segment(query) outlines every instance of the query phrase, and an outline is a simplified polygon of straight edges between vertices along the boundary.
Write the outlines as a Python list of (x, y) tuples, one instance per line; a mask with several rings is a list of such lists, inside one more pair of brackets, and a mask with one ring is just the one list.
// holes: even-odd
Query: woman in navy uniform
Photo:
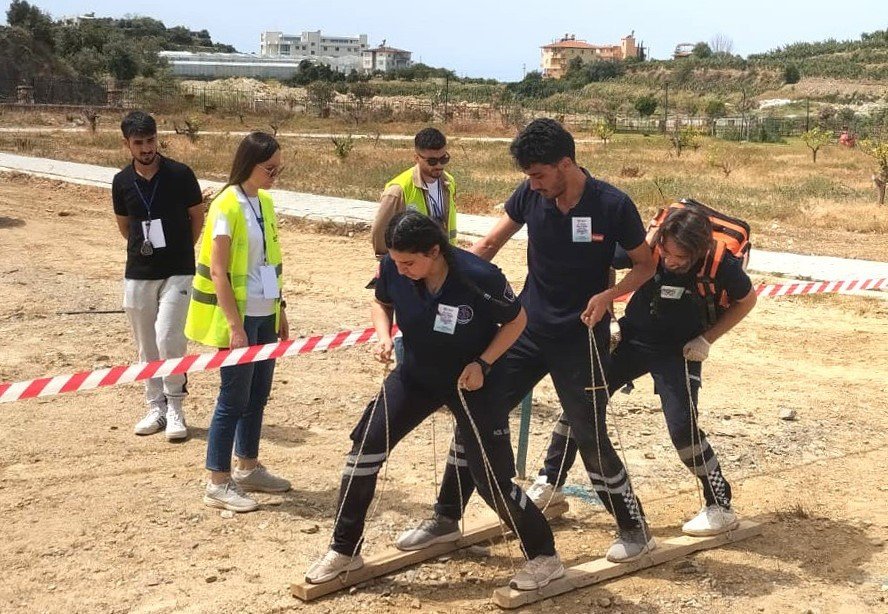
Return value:
[[(373, 497), (378, 473), (391, 448), (443, 404), (455, 415), (464, 459), (483, 498), (519, 536), (528, 562), (510, 582), (515, 589), (538, 589), (564, 573), (547, 520), (513, 481), (514, 465), (508, 427), (508, 408), (486, 397), (486, 380), (498, 377), (494, 364), (523, 332), (527, 317), (499, 268), (466, 251), (452, 247), (439, 226), (428, 217), (409, 211), (394, 216), (387, 228), (385, 239), (389, 254), (382, 260), (371, 314), (379, 340), (374, 356), (383, 363), (391, 361), (393, 315), (404, 336), (405, 359), (385, 378), (384, 391), (368, 404), (360, 421), (351, 434), (353, 444), (343, 474), (331, 549), (306, 571), (306, 581), (317, 584), (364, 565), (359, 553), (368, 509)], [(485, 460), (489, 461), (492, 477), (485, 471)]]
[[(703, 362), (708, 356), (710, 345), (741, 321), (755, 306), (757, 297), (739, 259), (726, 252), (714, 278), (716, 300), (723, 298), (717, 308), (715, 321), (710, 323), (704, 298), (697, 291), (697, 276), (713, 243), (711, 222), (700, 210), (690, 206), (670, 212), (653, 243), (660, 254), (656, 275), (633, 295), (620, 322), (621, 340), (613, 352), (607, 374), (609, 394), (649, 372), (659, 396), (671, 439), (681, 460), (701, 483), (706, 504), (696, 517), (684, 524), (683, 532), (697, 536), (714, 535), (737, 528), (738, 519), (731, 506), (731, 486), (724, 477), (718, 460), (704, 433), (697, 424), (697, 406)], [(558, 500), (565, 476), (576, 458), (576, 446), (572, 438), (566, 441), (567, 424), (562, 421), (555, 427), (539, 482), (546, 485), (546, 499)], [(626, 256), (617, 251), (615, 266), (626, 265)]]

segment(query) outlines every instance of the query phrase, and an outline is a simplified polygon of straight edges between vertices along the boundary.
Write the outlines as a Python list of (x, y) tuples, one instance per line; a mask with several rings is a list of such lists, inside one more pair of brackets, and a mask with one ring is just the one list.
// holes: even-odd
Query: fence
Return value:
[(162, 84), (130, 83), (114, 86), (88, 79), (63, 79), (48, 77), (38, 77), (26, 82), (15, 82), (0, 79), (0, 102), (26, 105), (106, 106), (124, 108), (144, 108), (163, 113), (221, 112), (231, 114), (258, 113), (282, 120), (291, 115), (314, 114), (323, 117), (335, 117), (358, 124), (365, 121), (385, 122), (395, 120), (409, 122), (451, 121), (470, 122), (496, 122), (508, 127), (520, 127), (534, 117), (545, 115), (555, 116), (574, 131), (590, 133), (599, 123), (609, 123), (616, 132), (647, 134), (670, 131), (679, 126), (688, 126), (719, 138), (737, 140), (778, 141), (783, 138), (799, 136), (810, 127), (820, 125), (838, 134), (844, 127), (865, 137), (881, 127), (858, 115), (850, 121), (834, 117), (825, 120), (814, 116), (773, 117), (754, 112), (741, 116), (712, 119), (699, 116), (671, 115), (606, 117), (560, 104), (553, 108), (536, 99), (520, 99), (504, 103), (491, 95), (488, 100), (451, 99), (446, 87), (426, 87), (421, 94), (360, 99), (340, 94), (324, 99), (313, 98), (297, 91), (224, 88), (209, 83), (203, 84), (166, 83)]

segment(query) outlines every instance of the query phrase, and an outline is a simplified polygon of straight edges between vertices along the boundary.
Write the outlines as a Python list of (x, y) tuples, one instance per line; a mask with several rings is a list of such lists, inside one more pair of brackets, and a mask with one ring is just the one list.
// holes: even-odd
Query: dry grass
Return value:
[[(876, 243), (869, 249), (853, 250), (858, 257), (883, 259), (888, 239), (888, 207), (878, 207), (870, 181), (871, 161), (859, 152), (830, 145), (822, 151), (815, 166), (806, 147), (796, 140), (783, 144), (740, 144), (703, 138), (701, 147), (676, 157), (664, 138), (618, 135), (609, 143), (579, 143), (577, 160), (596, 176), (610, 181), (630, 194), (646, 218), (666, 201), (688, 195), (751, 222), (755, 237), (771, 247), (834, 254), (833, 248), (817, 249), (839, 235), (845, 243)], [(329, 139), (281, 137), (287, 169), (278, 185), (283, 189), (376, 201), (386, 181), (412, 163), (412, 142), (359, 139), (346, 159), (339, 159)], [(505, 143), (483, 143), (454, 140), (450, 148), (453, 161), (448, 169), (457, 178), (459, 210), (468, 213), (493, 214), (495, 205), (503, 202), (524, 176), (513, 165)], [(116, 133), (84, 133), (0, 134), (0, 150), (114, 166), (124, 165), (128, 160)], [(180, 135), (162, 135), (162, 152), (189, 164), (202, 177), (224, 181), (234, 149), (241, 137), (225, 135), (201, 135), (195, 144)], [(729, 161), (732, 171), (727, 175), (712, 159)], [(336, 130), (338, 126), (327, 124), (324, 130)], [(224, 127), (238, 130), (230, 121)], [(37, 124), (48, 121), (43, 115)]]

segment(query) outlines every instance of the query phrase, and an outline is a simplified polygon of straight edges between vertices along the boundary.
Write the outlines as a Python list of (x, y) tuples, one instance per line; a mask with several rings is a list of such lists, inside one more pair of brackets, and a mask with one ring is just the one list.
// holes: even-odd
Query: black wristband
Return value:
[(473, 361), (481, 367), (483, 376), (487, 376), (490, 371), (492, 367), (491, 365), (480, 357), (476, 357)]
[(284, 309), (287, 307), (287, 303), (286, 300), (282, 299), (280, 301), (280, 306), (283, 310)]

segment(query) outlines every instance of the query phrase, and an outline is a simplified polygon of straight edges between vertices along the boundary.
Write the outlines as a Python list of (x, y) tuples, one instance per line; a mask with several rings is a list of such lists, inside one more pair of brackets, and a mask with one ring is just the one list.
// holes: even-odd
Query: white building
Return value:
[(411, 52), (391, 47), (385, 45), (384, 39), (382, 45), (376, 48), (364, 50), (362, 54), (364, 72), (370, 72), (377, 71), (388, 72), (399, 69), (406, 68), (412, 65), (411, 56)]
[[(254, 54), (171, 51), (161, 51), (158, 56), (166, 60), (174, 76), (188, 78), (223, 78), (232, 77), (269, 78), (283, 80), (291, 78), (297, 73), (301, 58), (264, 58)], [(361, 69), (361, 60), (359, 56), (340, 57), (323, 57), (315, 56), (309, 61), (326, 64), (340, 72), (347, 73)]]
[(319, 31), (305, 31), (298, 35), (285, 34), (281, 32), (269, 31), (260, 33), (260, 56), (264, 58), (294, 58), (303, 59), (320, 56), (333, 57), (359, 56), (368, 46), (368, 38), (367, 34), (361, 34), (356, 37), (338, 36), (325, 36)]

